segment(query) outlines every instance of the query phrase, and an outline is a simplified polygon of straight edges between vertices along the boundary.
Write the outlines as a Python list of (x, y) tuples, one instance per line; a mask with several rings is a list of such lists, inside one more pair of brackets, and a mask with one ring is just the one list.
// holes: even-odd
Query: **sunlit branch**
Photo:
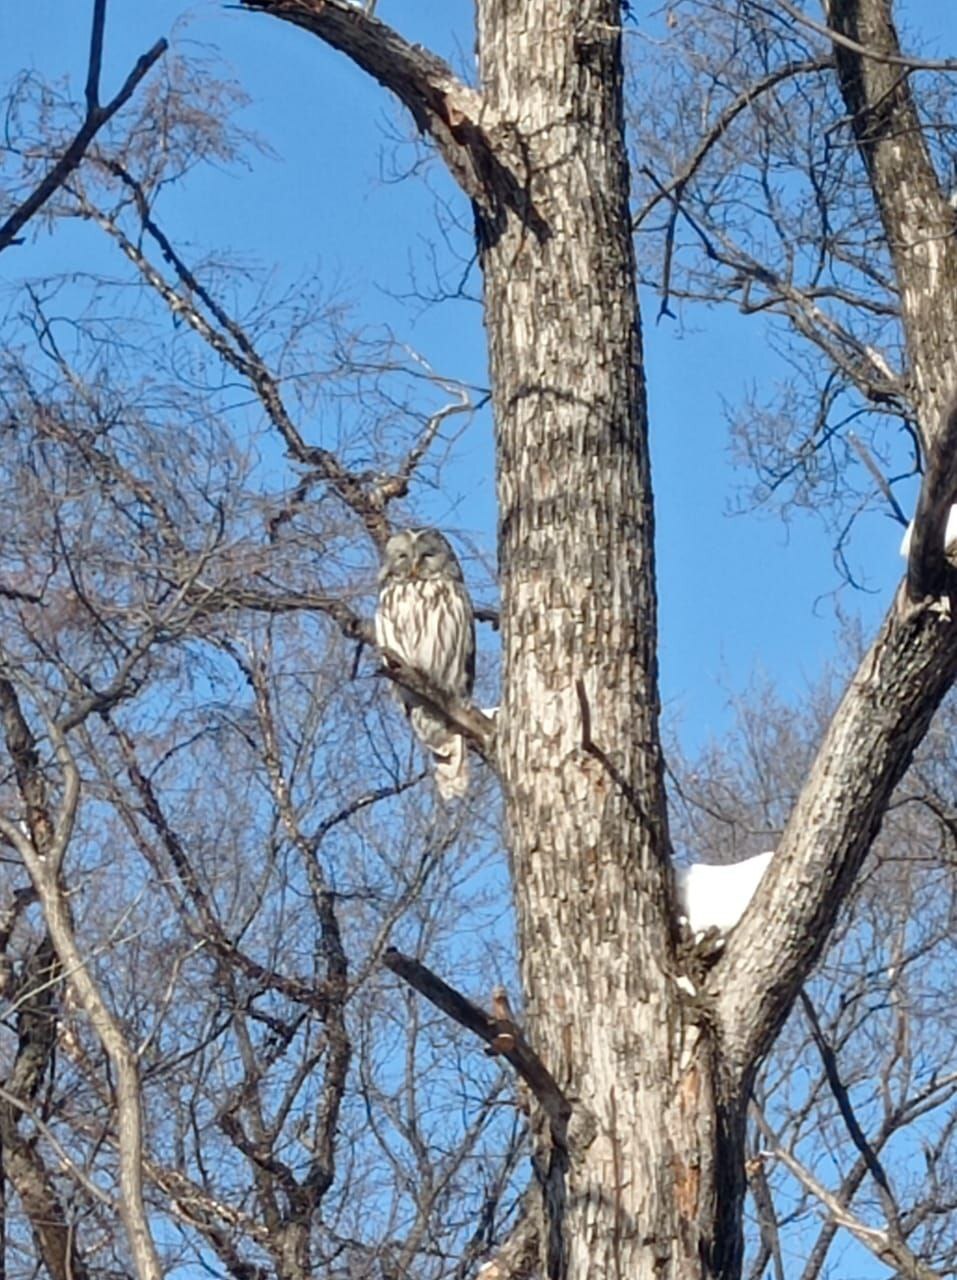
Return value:
[(925, 1265), (912, 1251), (902, 1237), (890, 1228), (874, 1228), (863, 1222), (826, 1187), (789, 1151), (778, 1144), (760, 1109), (753, 1103), (750, 1112), (768, 1145), (763, 1157), (778, 1160), (806, 1190), (819, 1201), (833, 1221), (848, 1231), (876, 1257), (886, 1264), (895, 1268), (908, 1280), (944, 1280), (940, 1273)]

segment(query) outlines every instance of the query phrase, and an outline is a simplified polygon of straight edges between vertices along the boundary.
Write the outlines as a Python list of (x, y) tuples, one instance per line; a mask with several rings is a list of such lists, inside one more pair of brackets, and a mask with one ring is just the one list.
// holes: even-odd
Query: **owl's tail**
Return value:
[(464, 796), (468, 785), (468, 753), (464, 738), (457, 735), (448, 739), (441, 749), (432, 748), (435, 764), (435, 778), (438, 791), (444, 801)]

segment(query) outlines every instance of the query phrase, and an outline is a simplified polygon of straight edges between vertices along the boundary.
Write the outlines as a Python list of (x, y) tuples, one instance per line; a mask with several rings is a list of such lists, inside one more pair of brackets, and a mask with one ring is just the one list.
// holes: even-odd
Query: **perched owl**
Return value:
[(736, 926), (754, 896), (773, 857), (773, 850), (749, 857), (731, 864), (711, 864), (695, 863), (677, 870), (677, 890), (682, 916), (695, 938), (700, 939), (712, 927), (724, 935)]
[[(379, 575), (380, 590), (375, 619), (376, 643), (395, 652), (404, 661), (430, 679), (438, 689), (465, 702), (470, 697), (474, 676), (475, 646), (473, 610), (457, 557), (445, 536), (432, 528), (413, 528), (397, 532), (387, 542)], [(437, 788), (444, 799), (463, 795), (467, 786), (468, 761), (465, 740), (450, 730), (445, 721), (407, 690), (398, 690), (415, 734), (434, 756)]]

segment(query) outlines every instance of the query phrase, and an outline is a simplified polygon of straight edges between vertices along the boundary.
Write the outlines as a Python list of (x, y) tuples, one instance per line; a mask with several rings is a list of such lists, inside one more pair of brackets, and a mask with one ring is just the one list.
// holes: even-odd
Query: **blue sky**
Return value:
[[(363, 323), (388, 323), (444, 373), (481, 384), (485, 379), (484, 339), (478, 305), (458, 301), (430, 307), (400, 301), (415, 277), (426, 281), (437, 193), (468, 223), (469, 213), (435, 163), (420, 177), (395, 182), (391, 174), (414, 159), (409, 121), (378, 87), (315, 38), (286, 25), (213, 2), (110, 0), (103, 92), (109, 93), (140, 53), (160, 35), (216, 48), (252, 100), (242, 119), (266, 141), (273, 154), (256, 158), (252, 169), (199, 171), (171, 194), (163, 210), (165, 226), (182, 242), (233, 249), (290, 281), (314, 273), (335, 280)], [(682, 739), (692, 748), (729, 725), (732, 701), (757, 675), (797, 700), (838, 651), (832, 537), (813, 516), (798, 515), (787, 524), (772, 515), (728, 515), (741, 478), (729, 465), (722, 403), (738, 401), (750, 384), (772, 388), (780, 372), (757, 324), (725, 310), (689, 312), (681, 329), (668, 319), (655, 324), (656, 299), (643, 299), (657, 507), (663, 698), (668, 716), (679, 719)], [(0, 7), (0, 79), (26, 66), (82, 84), (90, 6), (77, 0), (34, 0)], [(494, 491), (490, 421), (485, 412), (458, 443), (444, 492), (427, 496), (428, 517), (472, 535), (476, 546), (494, 556)], [(880, 513), (861, 520), (855, 536), (855, 559), (875, 594), (843, 590), (838, 600), (844, 615), (861, 615), (866, 635), (872, 632), (900, 575), (899, 527)], [(471, 62), (471, 0), (380, 0), (379, 15), (463, 68)], [(938, 0), (909, 0), (905, 19), (930, 55), (957, 52), (957, 11)], [(6, 280), (55, 268), (69, 258), (63, 239), (45, 234), (1, 261)], [(637, 4), (640, 23), (658, 6)]]
[[(216, 47), (252, 100), (244, 119), (272, 148), (249, 169), (200, 171), (171, 193), (163, 209), (164, 224), (177, 241), (234, 250), (291, 281), (314, 273), (336, 280), (362, 322), (390, 324), (444, 373), (479, 384), (485, 380), (484, 338), (478, 306), (463, 302), (425, 308), (401, 302), (413, 272), (427, 276), (429, 243), (435, 240), (435, 194), (448, 199), (467, 223), (469, 213), (434, 164), (423, 179), (391, 180), (394, 165), (412, 163), (413, 149), (394, 140), (411, 135), (407, 119), (379, 88), (313, 37), (264, 17), (229, 9), (214, 0), (110, 0), (103, 93), (111, 93), (139, 54), (161, 35)], [(657, 507), (662, 687), (667, 716), (679, 720), (683, 741), (692, 749), (729, 726), (734, 698), (756, 677), (765, 678), (796, 702), (839, 652), (832, 537), (812, 515), (798, 515), (787, 525), (771, 515), (729, 516), (739, 479), (729, 464), (722, 403), (738, 401), (750, 384), (772, 388), (780, 371), (757, 324), (726, 310), (689, 313), (686, 325), (655, 321), (656, 298), (643, 298)], [(83, 85), (90, 4), (80, 0), (0, 4), (0, 81), (27, 67)], [(485, 413), (458, 442), (445, 491), (428, 496), (424, 510), (436, 521), (467, 532), (494, 563), (494, 489), (490, 419)], [(859, 523), (854, 553), (874, 593), (841, 592), (839, 606), (872, 633), (900, 576), (899, 527), (878, 513)], [(379, 15), (462, 67), (471, 57), (471, 0), (379, 0)], [(3, 282), (75, 265), (69, 231), (39, 237), (0, 258)], [(903, 9), (928, 54), (957, 55), (957, 7), (952, 0), (910, 0)], [(880, 1274), (847, 1246), (843, 1276)], [(104, 243), (86, 236), (91, 266), (114, 265)], [(640, 20), (656, 6), (635, 0)]]

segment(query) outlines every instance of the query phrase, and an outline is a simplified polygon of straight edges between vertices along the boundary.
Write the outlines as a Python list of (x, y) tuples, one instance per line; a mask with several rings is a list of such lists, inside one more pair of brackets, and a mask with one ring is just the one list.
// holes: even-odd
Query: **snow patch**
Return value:
[[(944, 547), (946, 552), (957, 540), (957, 504), (953, 504), (949, 509), (944, 535)], [(900, 546), (900, 555), (906, 559), (909, 555), (913, 530), (913, 520), (907, 527)]]
[(677, 887), (682, 916), (697, 939), (713, 928), (725, 933), (734, 928), (752, 899), (773, 856), (772, 851), (759, 854), (732, 864), (717, 865), (700, 863), (677, 869)]

